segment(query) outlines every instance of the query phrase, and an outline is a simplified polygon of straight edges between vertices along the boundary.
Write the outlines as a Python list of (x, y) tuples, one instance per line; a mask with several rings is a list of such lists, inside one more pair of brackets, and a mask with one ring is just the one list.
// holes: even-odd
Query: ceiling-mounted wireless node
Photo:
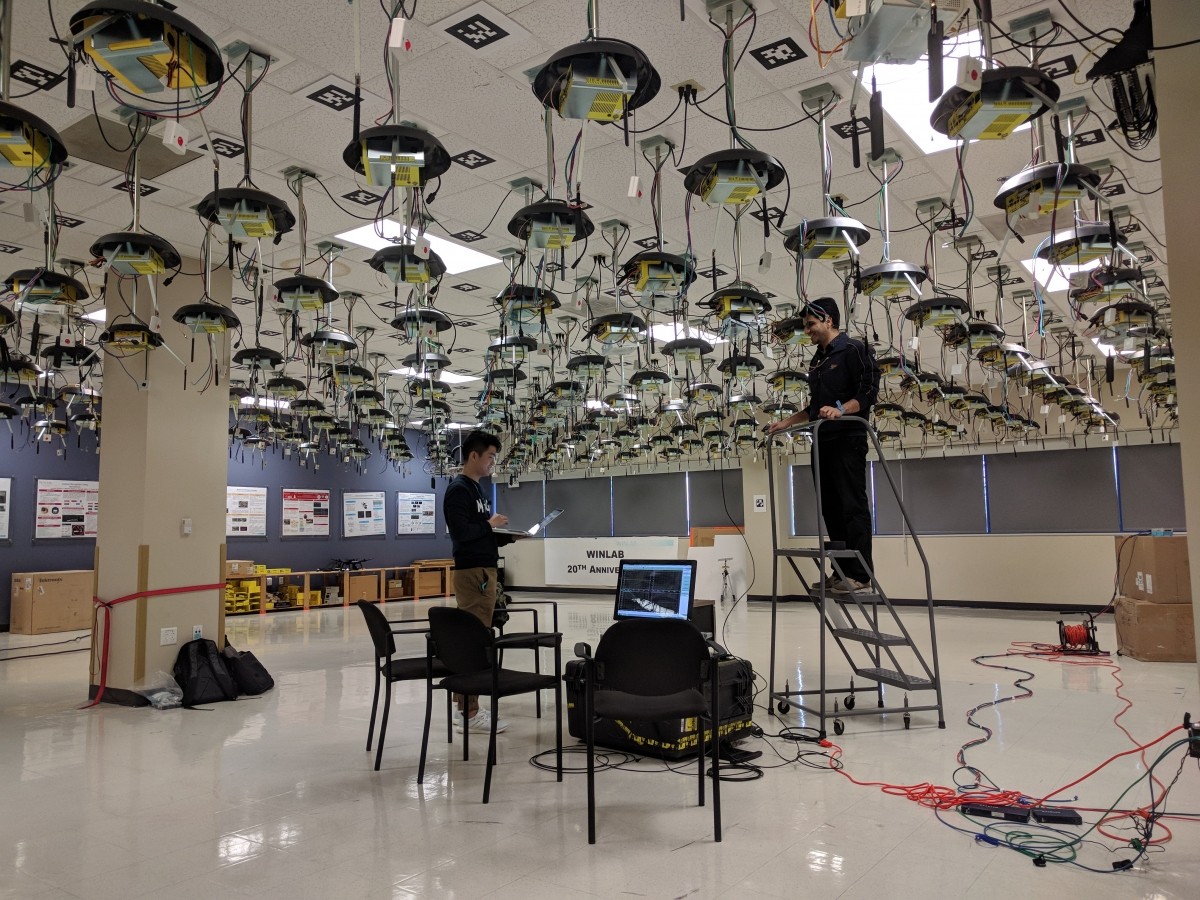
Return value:
[(594, 38), (567, 47), (554, 53), (538, 71), (533, 80), (532, 89), (539, 102), (568, 119), (590, 119), (605, 122), (619, 121), (629, 112), (646, 104), (656, 95), (661, 85), (661, 80), (645, 53), (631, 43), (616, 39)]
[(57, 132), (40, 118), (10, 103), (0, 101), (0, 170), (3, 174), (2, 180), (10, 184), (20, 183), (30, 190), (37, 190), (43, 185), (32, 176), (43, 171), (48, 175), (53, 168), (65, 164), (68, 155), (66, 148)]
[(526, 206), (517, 212), (507, 225), (509, 233), (539, 249), (563, 249), (578, 239), (586, 238), (594, 232), (595, 227), (582, 208), (572, 206), (561, 200), (548, 200)]
[[(1104, 268), (1076, 273), (1072, 277), (1073, 283), (1069, 295), (1072, 302), (1078, 304), (1093, 302), (1114, 302), (1125, 298), (1142, 299), (1144, 295), (1141, 284), (1146, 274), (1141, 269), (1128, 267)], [(1073, 281), (1078, 277), (1078, 287)]]
[(120, 232), (102, 236), (91, 245), (90, 252), (94, 258), (103, 259), (110, 270), (122, 276), (155, 276), (180, 267), (182, 258), (170, 243), (159, 237), (139, 232)]
[(721, 322), (749, 327), (757, 325), (759, 318), (771, 309), (771, 304), (763, 293), (745, 284), (736, 284), (717, 290), (698, 305), (712, 311)]
[(951, 87), (938, 101), (930, 118), (930, 126), (938, 133), (957, 139), (1004, 139), (1017, 128), (1053, 108), (1060, 94), (1060, 89), (1051, 77), (1038, 69), (1021, 67), (1005, 66), (982, 71), (977, 90), (970, 91), (958, 86)]
[(337, 299), (338, 293), (336, 289), (321, 279), (310, 276), (300, 275), (281, 279), (274, 284), (277, 305), (293, 311), (304, 310), (319, 310), (332, 303)]
[(319, 361), (331, 361), (340, 360), (356, 349), (357, 344), (351, 336), (339, 330), (326, 328), (314, 331), (301, 336), (300, 341), (301, 345), (309, 349)]
[(418, 246), (414, 244), (394, 245), (382, 248), (374, 254), (368, 262), (371, 268), (386, 275), (395, 284), (425, 284), (434, 279), (440, 279), (446, 272), (445, 264), (437, 253), (427, 249), (427, 243), (421, 246), (427, 250), (427, 255), (421, 255)]
[(773, 188), (784, 180), (785, 170), (777, 160), (762, 151), (742, 149), (730, 149), (707, 154), (683, 170), (685, 190), (698, 196), (709, 205), (740, 205)]
[(633, 313), (620, 312), (598, 316), (588, 324), (586, 334), (591, 338), (608, 347), (629, 343), (641, 342), (647, 331), (646, 321)]
[(429, 332), (438, 333), (445, 331), (452, 327), (453, 323), (450, 317), (438, 310), (426, 307), (408, 309), (401, 313), (391, 320), (390, 327), (402, 332), (411, 340), (420, 334)]
[[(654, 309), (672, 307), (677, 301), (683, 289), (696, 280), (696, 271), (684, 257), (659, 250), (646, 250), (638, 253), (626, 260), (622, 267), (621, 282), (626, 283), (635, 295), (639, 295), (643, 304), (649, 303)], [(661, 305), (654, 301), (664, 301)]]
[(1113, 230), (1107, 222), (1078, 223), (1072, 228), (1054, 234), (1037, 248), (1036, 257), (1055, 264), (1079, 266), (1113, 255), (1115, 251), (1127, 245), (1127, 238), (1117, 230), (1115, 244), (1113, 240)]
[[(109, 81), (120, 91), (137, 97), (164, 94), (170, 99), (150, 98), (163, 106), (162, 114), (204, 107), (213, 101), (225, 76), (225, 63), (215, 43), (194, 25), (168, 7), (138, 0), (97, 0), (80, 8), (70, 19), (71, 44), (82, 48)], [(119, 95), (113, 95), (118, 102), (124, 105)]]
[(282, 236), (293, 229), (296, 220), (285, 202), (265, 192), (250, 188), (226, 188), (213, 191), (203, 198), (196, 208), (197, 215), (205, 221), (221, 225), (229, 236), (256, 239)]
[(445, 173), (451, 166), (450, 156), (440, 141), (426, 130), (410, 125), (385, 125), (364, 129), (343, 151), (343, 161), (353, 171), (366, 176), (368, 183), (373, 186), (416, 188), (425, 185), (429, 180)]
[(520, 284), (514, 284), (505, 288), (493, 298), (493, 302), (501, 306), (503, 315), (514, 324), (528, 324), (550, 314), (561, 306), (561, 302), (553, 292), (542, 288)]
[(11, 274), (6, 282), (20, 304), (34, 306), (50, 304), (61, 304), (67, 306), (74, 306), (88, 299), (89, 295), (83, 283), (69, 276), (39, 268), (28, 270), (19, 270)]
[(1019, 215), (1031, 218), (1047, 214), (1084, 198), (1090, 194), (1100, 199), (1097, 190), (1101, 177), (1085, 165), (1077, 164), (1047, 163), (1025, 169), (1005, 181), (994, 199), (994, 206), (1005, 212), (1007, 216)]
[(920, 286), (926, 279), (926, 273), (920, 266), (897, 260), (881, 263), (861, 270), (858, 287), (860, 292), (873, 297), (894, 297), (913, 292), (919, 297), (921, 293)]
[(231, 329), (237, 328), (240, 324), (238, 317), (229, 308), (214, 302), (200, 302), (182, 306), (172, 314), (173, 320), (184, 325), (195, 334), (219, 334)]
[(917, 301), (905, 309), (904, 317), (918, 327), (946, 328), (960, 325), (969, 314), (969, 307), (962, 299), (947, 295), (940, 295), (931, 298)]
[(847, 257), (857, 258), (861, 247), (870, 240), (870, 232), (863, 224), (853, 218), (841, 216), (830, 216), (805, 220), (787, 234), (784, 247), (790, 252), (802, 254), (805, 259), (837, 260)]

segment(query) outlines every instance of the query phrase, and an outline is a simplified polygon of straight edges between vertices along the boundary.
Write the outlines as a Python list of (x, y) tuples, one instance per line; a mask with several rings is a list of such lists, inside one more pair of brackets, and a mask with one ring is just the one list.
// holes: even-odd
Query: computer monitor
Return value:
[(617, 620), (639, 618), (669, 618), (688, 619), (694, 597), (697, 565), (696, 560), (634, 560), (622, 559), (619, 570), (614, 615)]

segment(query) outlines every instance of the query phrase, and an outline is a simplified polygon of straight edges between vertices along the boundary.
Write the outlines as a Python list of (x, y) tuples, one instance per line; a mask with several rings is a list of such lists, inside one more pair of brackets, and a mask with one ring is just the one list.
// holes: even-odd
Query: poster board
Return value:
[(434, 534), (436, 527), (436, 493), (416, 493), (398, 492), (398, 518), (397, 533), (402, 535), (409, 534)]
[(10, 518), (12, 491), (12, 478), (0, 478), (0, 542), (10, 539)]
[(329, 536), (330, 490), (282, 488), (282, 496), (281, 537), (308, 536)]
[(268, 488), (262, 487), (249, 487), (227, 486), (226, 513), (226, 537), (265, 537), (267, 533), (267, 525), (266, 521)]
[(349, 538), (373, 535), (386, 535), (386, 516), (385, 509), (386, 495), (384, 491), (352, 492), (347, 491), (342, 494), (343, 537)]
[(99, 488), (98, 481), (37, 479), (34, 539), (95, 538), (97, 534)]

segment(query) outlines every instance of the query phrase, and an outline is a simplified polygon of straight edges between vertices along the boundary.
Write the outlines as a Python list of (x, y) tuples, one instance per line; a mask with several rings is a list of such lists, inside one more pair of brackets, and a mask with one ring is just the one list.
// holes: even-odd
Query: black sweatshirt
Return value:
[[(818, 349), (810, 363), (809, 373), (810, 403), (807, 409), (810, 421), (817, 421), (822, 406), (835, 406), (839, 401), (843, 403), (853, 399), (858, 401), (860, 409), (855, 415), (867, 420), (878, 395), (880, 378), (880, 370), (873, 350), (869, 344), (840, 332), (826, 348)], [(818, 438), (823, 441), (855, 434), (863, 434), (863, 426), (856, 422), (839, 422), (832, 420), (818, 428)]]
[(512, 542), (513, 538), (503, 535), (496, 535), (488, 521), (492, 514), (491, 505), (480, 485), (468, 476), (460, 474), (451, 481), (444, 496), (443, 512), (452, 541), (455, 569), (496, 568), (499, 557), (498, 547)]

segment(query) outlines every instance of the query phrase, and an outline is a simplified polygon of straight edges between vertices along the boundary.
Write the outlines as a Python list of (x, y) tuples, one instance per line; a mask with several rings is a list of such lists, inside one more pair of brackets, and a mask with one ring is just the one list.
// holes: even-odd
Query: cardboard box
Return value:
[(742, 533), (742, 529), (734, 526), (713, 526), (709, 527), (695, 527), (690, 530), (689, 547), (715, 547), (715, 537), (719, 535), (738, 535)]
[(250, 560), (226, 560), (225, 569), (225, 578), (229, 578), (248, 575), (253, 575), (255, 570), (255, 563)]
[(39, 573), (13, 573), (11, 588), (10, 631), (20, 634), (36, 634), (89, 629), (92, 622), (94, 574), (90, 569)]
[(372, 602), (379, 600), (378, 592), (379, 580), (376, 575), (357, 575), (351, 574), (348, 578), (347, 595), (348, 603), (355, 603), (360, 600), (364, 600)]
[(1155, 537), (1144, 535), (1123, 535), (1116, 538), (1117, 563), (1119, 579), (1118, 595), (1165, 604), (1191, 604), (1192, 598), (1187, 540), (1186, 536)]
[(1196, 662), (1196, 653), (1193, 610), (1191, 604), (1165, 604), (1119, 595), (1114, 608), (1119, 653), (1141, 661)]

